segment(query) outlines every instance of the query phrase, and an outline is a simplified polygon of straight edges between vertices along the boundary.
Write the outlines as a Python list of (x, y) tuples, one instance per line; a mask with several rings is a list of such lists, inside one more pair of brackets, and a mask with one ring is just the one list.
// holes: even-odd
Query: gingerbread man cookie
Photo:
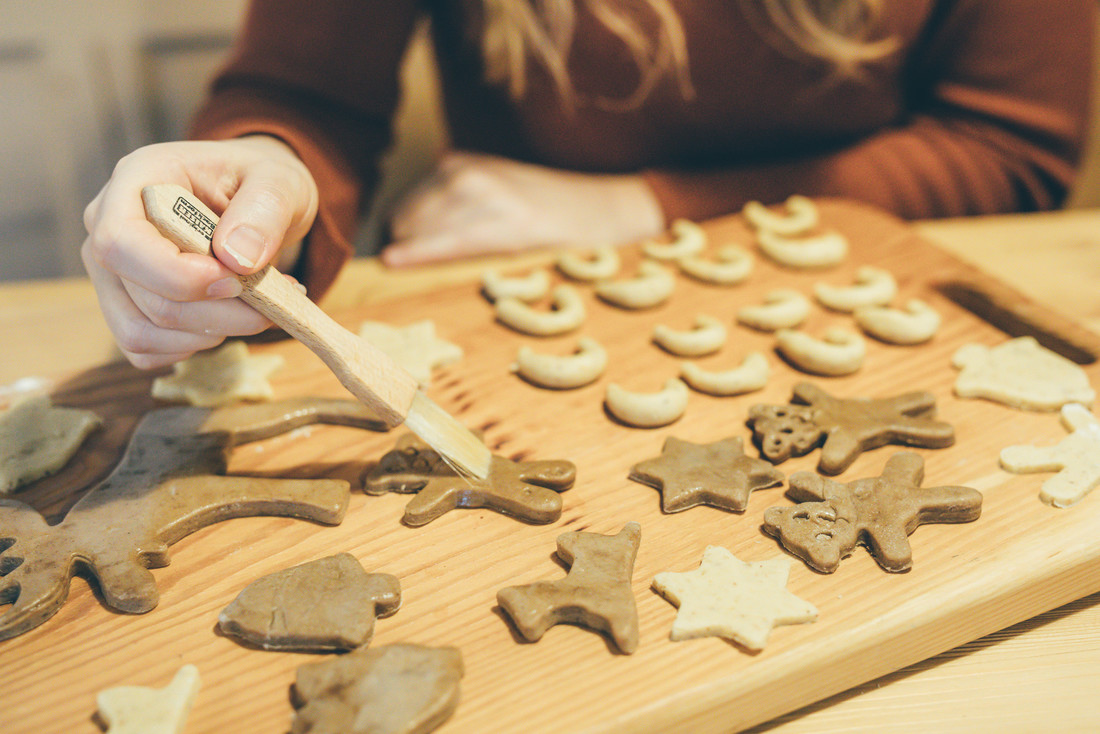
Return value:
[(764, 456), (775, 464), (808, 453), (818, 446), (822, 447), (818, 470), (827, 474), (840, 474), (864, 451), (891, 443), (941, 449), (954, 443), (954, 428), (949, 424), (935, 420), (935, 398), (931, 393), (919, 391), (884, 399), (845, 399), (835, 398), (811, 383), (803, 382), (795, 385), (791, 404), (781, 406), (757, 404), (750, 409), (748, 422)]
[(400, 438), (395, 448), (383, 456), (379, 463), (365, 474), (364, 488), (367, 493), (376, 495), (391, 492), (417, 494), (405, 508), (404, 522), (411, 526), (421, 526), (456, 508), (486, 508), (533, 523), (543, 524), (554, 522), (561, 516), (562, 502), (559, 493), (570, 488), (575, 480), (575, 465), (564, 460), (515, 461), (494, 454), (486, 479), (462, 477), (424, 442), (413, 434), (406, 434)]
[(628, 478), (659, 489), (662, 495), (662, 510), (667, 513), (679, 512), (703, 503), (723, 509), (741, 512), (746, 509), (751, 491), (780, 485), (784, 475), (766, 461), (748, 456), (744, 453), (742, 437), (733, 437), (707, 444), (697, 444), (670, 436), (665, 440), (660, 456), (633, 465)]
[(918, 525), (929, 523), (957, 523), (973, 521), (980, 515), (982, 495), (972, 488), (955, 486), (923, 488), (924, 460), (914, 452), (898, 452), (889, 459), (881, 475), (842, 484), (811, 472), (797, 472), (790, 477), (790, 495), (800, 503), (792, 507), (772, 507), (765, 511), (764, 530), (778, 537), (783, 546), (818, 571), (832, 574), (838, 567), (841, 559), (848, 556), (859, 541), (866, 543), (881, 567), (890, 572), (906, 571), (913, 563), (908, 537)]
[(1062, 407), (1061, 412), (1062, 423), (1071, 434), (1055, 445), (1044, 447), (1020, 445), (1004, 448), (1000, 454), (1000, 464), (1008, 471), (1018, 473), (1045, 472), (1058, 472), (1043, 483), (1039, 496), (1043, 501), (1056, 507), (1067, 507), (1080, 501), (1093, 489), (1100, 484), (1100, 422), (1082, 405), (1071, 403)]

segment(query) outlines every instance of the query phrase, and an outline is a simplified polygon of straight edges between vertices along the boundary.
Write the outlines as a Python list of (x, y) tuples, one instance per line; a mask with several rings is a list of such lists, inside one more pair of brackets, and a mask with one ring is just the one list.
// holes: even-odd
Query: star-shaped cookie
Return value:
[(666, 439), (660, 456), (635, 464), (630, 471), (629, 478), (656, 488), (662, 492), (662, 510), (667, 513), (679, 512), (703, 503), (723, 509), (741, 512), (746, 509), (751, 491), (780, 485), (784, 475), (766, 461), (745, 455), (743, 448), (743, 438), (733, 437), (707, 444), (697, 444), (671, 436)]
[(953, 389), (959, 397), (989, 399), (1016, 408), (1039, 411), (1053, 411), (1068, 403), (1076, 402), (1091, 406), (1096, 396), (1083, 369), (1076, 364), (1039, 344), (1033, 337), (1026, 336), (1010, 340), (992, 348), (977, 344), (964, 345), (955, 352), (951, 363), (960, 370)]
[(1000, 454), (1000, 463), (1007, 470), (1015, 473), (1058, 472), (1044, 482), (1040, 491), (1040, 497), (1043, 501), (1056, 507), (1067, 507), (1081, 500), (1093, 489), (1100, 484), (1100, 421), (1082, 405), (1071, 403), (1062, 407), (1061, 412), (1062, 423), (1071, 433), (1056, 445), (1044, 447), (1020, 445), (1004, 448)]
[(858, 542), (865, 542), (882, 568), (894, 572), (906, 571), (913, 563), (908, 537), (919, 524), (968, 522), (977, 519), (981, 512), (982, 495), (972, 488), (953, 486), (921, 488), (925, 461), (914, 452), (897, 452), (889, 459), (881, 475), (842, 484), (811, 472), (797, 472), (790, 477), (790, 495), (800, 503), (790, 507), (771, 507), (765, 511), (764, 530), (778, 537), (783, 546), (818, 571), (830, 573), (838, 568), (840, 560), (850, 554)]
[(7, 493), (25, 484), (58, 471), (66, 465), (89, 434), (101, 425), (101, 419), (91, 411), (68, 408), (54, 407), (48, 396), (38, 395), (19, 400), (7, 410), (0, 412), (0, 494)]
[(399, 439), (395, 448), (383, 456), (376, 466), (368, 470), (364, 478), (364, 490), (369, 494), (383, 494), (389, 492), (417, 494), (405, 508), (404, 523), (413, 526), (421, 526), (456, 508), (486, 508), (533, 523), (543, 524), (553, 522), (561, 517), (562, 501), (559, 493), (570, 488), (574, 482), (576, 467), (570, 462), (561, 460), (515, 461), (493, 454), (488, 476), (483, 479), (461, 476), (424, 442), (413, 434), (406, 434)]
[(653, 582), (654, 588), (679, 608), (670, 636), (673, 641), (712, 636), (734, 640), (750, 650), (762, 650), (772, 628), (777, 625), (799, 624), (816, 621), (818, 612), (814, 606), (786, 590), (790, 567), (790, 559), (779, 558), (749, 563), (740, 560), (724, 547), (708, 546), (698, 569), (686, 572), (665, 572), (655, 575)]
[(410, 373), (422, 387), (429, 387), (432, 369), (456, 362), (463, 358), (463, 350), (457, 345), (437, 337), (434, 323), (430, 320), (421, 320), (402, 327), (396, 327), (383, 322), (367, 321), (360, 325), (358, 335), (385, 353)]
[(818, 470), (827, 474), (839, 474), (849, 467), (863, 451), (891, 443), (941, 449), (954, 443), (954, 429), (950, 424), (935, 420), (935, 398), (930, 392), (916, 391), (885, 399), (842, 399), (833, 397), (812, 383), (802, 382), (795, 386), (791, 404), (783, 406), (755, 405), (750, 409), (748, 422), (764, 456), (775, 463), (808, 453), (820, 444), (822, 448)]
[(199, 673), (194, 665), (187, 664), (181, 667), (170, 684), (162, 689), (134, 686), (121, 686), (101, 691), (95, 698), (100, 715), (108, 726), (107, 734), (181, 734), (199, 688)]
[(228, 341), (218, 348), (197, 354), (173, 365), (174, 375), (155, 378), (152, 387), (152, 397), (168, 401), (185, 402), (197, 407), (220, 407), (243, 401), (257, 401), (270, 400), (274, 393), (267, 378), (285, 363), (280, 355), (250, 355), (247, 345), (242, 341)]

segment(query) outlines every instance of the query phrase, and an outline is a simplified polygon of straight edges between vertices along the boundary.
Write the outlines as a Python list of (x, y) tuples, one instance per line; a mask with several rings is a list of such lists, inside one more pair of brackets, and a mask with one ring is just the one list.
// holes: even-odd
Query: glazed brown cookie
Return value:
[(790, 477), (790, 495), (800, 503), (790, 507), (772, 507), (765, 511), (764, 530), (779, 538), (782, 545), (819, 572), (830, 573), (836, 570), (841, 559), (848, 556), (859, 541), (866, 543), (881, 567), (894, 573), (911, 568), (912, 558), (908, 537), (919, 524), (968, 522), (977, 519), (981, 512), (982, 495), (972, 488), (955, 486), (920, 488), (924, 472), (924, 460), (914, 452), (898, 452), (889, 459), (881, 475), (842, 484), (811, 472), (797, 472)]
[(384, 455), (377, 465), (368, 471), (364, 479), (364, 490), (369, 494), (383, 494), (389, 492), (417, 494), (405, 508), (404, 522), (411, 526), (421, 526), (456, 508), (486, 508), (533, 523), (542, 524), (554, 522), (561, 517), (562, 503), (559, 493), (570, 488), (575, 480), (575, 464), (561, 460), (531, 461), (513, 461), (497, 455), (493, 455), (488, 476), (484, 479), (460, 476), (434, 450), (413, 434), (406, 434), (399, 439), (395, 448)]
[(744, 454), (742, 437), (733, 437), (707, 444), (697, 444), (670, 436), (666, 439), (660, 456), (634, 464), (628, 478), (656, 488), (662, 492), (662, 510), (667, 513), (679, 512), (701, 504), (739, 512), (744, 511), (752, 491), (776, 486), (782, 483), (784, 475), (765, 461)]
[(795, 386), (791, 404), (779, 406), (758, 404), (750, 408), (748, 421), (763, 455), (775, 464), (808, 453), (818, 446), (822, 447), (818, 470), (827, 474), (838, 474), (848, 468), (863, 451), (888, 444), (898, 444), (940, 449), (954, 444), (954, 428), (949, 424), (935, 419), (935, 398), (930, 392), (916, 391), (885, 399), (842, 399), (833, 397), (812, 383), (802, 382)]

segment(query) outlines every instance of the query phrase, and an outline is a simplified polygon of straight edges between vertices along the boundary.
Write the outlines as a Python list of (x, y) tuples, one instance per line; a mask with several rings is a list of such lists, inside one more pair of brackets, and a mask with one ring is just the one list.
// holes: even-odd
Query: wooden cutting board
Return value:
[[(393, 445), (397, 436), (333, 427), (305, 429), (237, 449), (229, 469), (235, 473), (348, 479), (354, 487), (349, 511), (341, 526), (325, 527), (288, 519), (246, 518), (213, 525), (171, 547), (172, 565), (154, 571), (161, 605), (146, 615), (120, 615), (104, 609), (92, 585), (78, 578), (63, 610), (36, 630), (0, 644), (0, 731), (10, 732), (96, 732), (94, 695), (103, 688), (125, 684), (164, 686), (184, 662), (198, 666), (203, 683), (186, 732), (285, 732), (293, 712), (288, 697), (296, 667), (319, 656), (249, 650), (216, 633), (217, 615), (245, 585), (264, 574), (338, 552), (354, 553), (368, 571), (392, 573), (402, 581), (403, 608), (377, 623), (373, 645), (400, 642), (458, 646), (466, 665), (461, 704), (442, 732), (727, 732), (747, 727), (1100, 590), (1100, 494), (1062, 511), (1040, 503), (1037, 490), (1047, 474), (1015, 476), (998, 468), (997, 453), (1008, 444), (1053, 444), (1065, 435), (1056, 413), (1034, 413), (952, 396), (951, 354), (964, 343), (996, 345), (1009, 337), (941, 295), (936, 283), (983, 276), (920, 239), (901, 222), (862, 206), (830, 200), (821, 203), (824, 222), (849, 236), (853, 252), (845, 265), (808, 274), (782, 269), (760, 258), (749, 282), (733, 287), (707, 286), (680, 276), (671, 301), (653, 310), (628, 312), (600, 302), (581, 285), (590, 314), (578, 333), (552, 338), (521, 336), (498, 324), (476, 284), (455, 286), (335, 315), (353, 331), (366, 318), (401, 325), (429, 317), (440, 335), (466, 349), (464, 361), (436, 372), (429, 395), (469, 426), (483, 431), (493, 451), (513, 458), (570, 459), (579, 468), (561, 520), (548, 526), (528, 525), (486, 510), (456, 510), (420, 529), (399, 522), (407, 496), (368, 497), (358, 489), (361, 472)], [(788, 588), (820, 609), (817, 623), (775, 628), (764, 651), (754, 654), (718, 638), (672, 643), (667, 637), (677, 610), (650, 588), (655, 573), (695, 569), (707, 545), (722, 545), (747, 562), (785, 554), (760, 528), (765, 508), (788, 503), (781, 488), (755, 492), (742, 515), (702, 506), (674, 515), (661, 514), (658, 491), (626, 479), (632, 464), (657, 455), (667, 435), (698, 442), (751, 434), (744, 422), (751, 404), (787, 402), (794, 384), (807, 378), (772, 353), (773, 337), (733, 325), (734, 312), (779, 286), (809, 292), (816, 281), (848, 284), (860, 264), (884, 266), (899, 279), (898, 303), (920, 296), (944, 315), (944, 326), (931, 343), (909, 348), (869, 341), (866, 364), (851, 377), (810, 379), (838, 397), (886, 397), (918, 388), (936, 395), (940, 417), (956, 426), (957, 443), (948, 449), (917, 450), (926, 460), (925, 486), (967, 485), (984, 493), (982, 517), (969, 525), (921, 525), (911, 537), (914, 565), (907, 574), (884, 573), (862, 546), (832, 575), (818, 574), (795, 560)], [(521, 642), (494, 601), (498, 588), (564, 576), (553, 556), (556, 536), (572, 529), (614, 534), (629, 520), (641, 523), (642, 537), (633, 578), (640, 619), (641, 642), (634, 655), (619, 655), (602, 635), (561, 624), (534, 644)], [(732, 335), (719, 354), (697, 360), (708, 369), (731, 368), (753, 348), (769, 352), (774, 374), (764, 391), (723, 399), (692, 392), (684, 418), (662, 429), (636, 429), (612, 421), (601, 404), (607, 383), (617, 382), (630, 391), (652, 391), (678, 372), (678, 360), (649, 342), (655, 323), (686, 330), (699, 312), (730, 322)], [(70, 378), (55, 392), (55, 403), (96, 409), (107, 422), (68, 468), (19, 495), (55, 521), (116, 461), (138, 416), (158, 405), (149, 395), (151, 376), (114, 363)], [(571, 351), (579, 334), (597, 338), (611, 354), (608, 372), (594, 385), (564, 392), (539, 389), (509, 373), (518, 346), (559, 353)], [(276, 396), (345, 396), (337, 381), (301, 344), (270, 340), (251, 344), (254, 352), (283, 354), (288, 364), (273, 379)], [(712, 245), (752, 241), (739, 216), (707, 223)], [(839, 480), (878, 475), (896, 446), (864, 453)], [(817, 335), (829, 324), (852, 326), (851, 318), (816, 307), (804, 328)], [(778, 465), (785, 474), (816, 467), (817, 451)], [(1094, 385), (1100, 384), (1100, 365), (1085, 367)], [(626, 274), (637, 263), (637, 251), (627, 249)]]

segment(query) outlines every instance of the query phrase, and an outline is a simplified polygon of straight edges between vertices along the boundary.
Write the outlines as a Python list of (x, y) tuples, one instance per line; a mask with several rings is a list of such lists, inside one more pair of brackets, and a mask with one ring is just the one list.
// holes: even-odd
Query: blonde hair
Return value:
[[(685, 100), (696, 95), (690, 79), (686, 38), (681, 20), (670, 0), (483, 0), (484, 13), (482, 51), (487, 81), (505, 85), (515, 100), (524, 97), (527, 87), (527, 64), (530, 58), (541, 65), (550, 76), (567, 108), (574, 109), (579, 99), (566, 67), (574, 34), (578, 5), (584, 8), (622, 41), (639, 72), (639, 83), (630, 95), (620, 98), (598, 97), (587, 101), (601, 108), (625, 110), (639, 107), (663, 76), (672, 76)], [(756, 22), (765, 21), (767, 27), (759, 29), (766, 40), (778, 46), (789, 46), (800, 53), (829, 62), (841, 74), (854, 75), (863, 63), (891, 54), (897, 48), (895, 39), (872, 41), (865, 40), (883, 8), (883, 0), (740, 0), (747, 16)], [(646, 31), (645, 21), (656, 21), (656, 32)]]

